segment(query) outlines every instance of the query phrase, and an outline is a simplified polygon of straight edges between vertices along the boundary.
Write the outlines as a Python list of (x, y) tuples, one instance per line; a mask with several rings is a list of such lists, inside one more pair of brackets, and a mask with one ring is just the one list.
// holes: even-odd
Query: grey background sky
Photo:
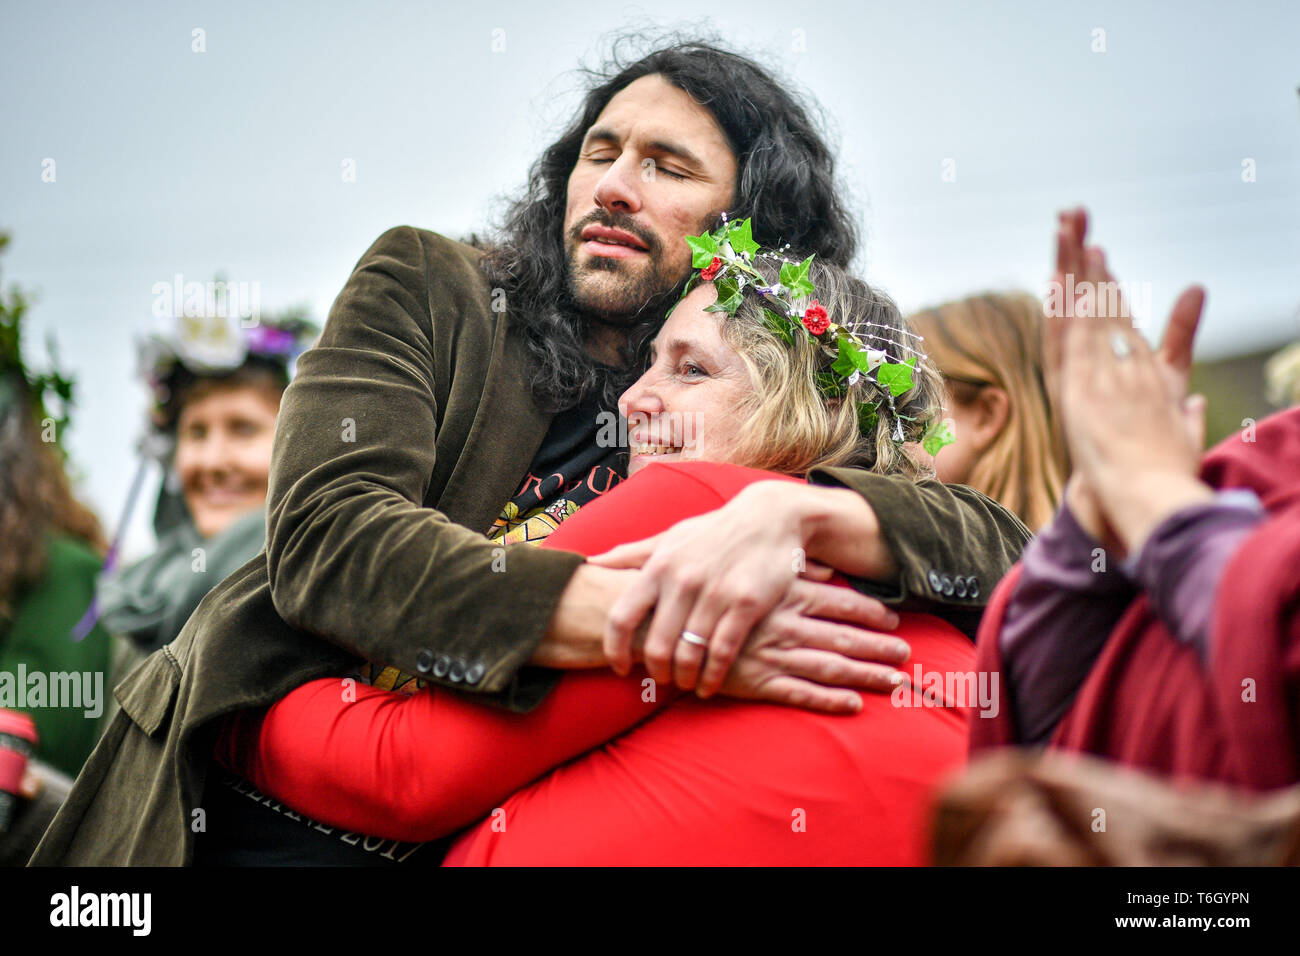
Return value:
[[(44, 331), (56, 330), (65, 366), (79, 376), (81, 403), (69, 440), (86, 498), (111, 527), (126, 493), (147, 396), (134, 378), (134, 334), (148, 323), (154, 282), (212, 277), (260, 282), (263, 311), (307, 301), (321, 320), (357, 258), (384, 229), (404, 222), (457, 236), (487, 223), (573, 110), (582, 79), (571, 72), (580, 61), (599, 62), (613, 30), (712, 27), (731, 45), (774, 66), (824, 107), (866, 239), (862, 270), (909, 309), (987, 288), (1041, 288), (1049, 270), (1055, 210), (1082, 201), (1120, 279), (1150, 284), (1152, 309), (1139, 322), (1153, 336), (1179, 289), (1196, 280), (1210, 291), (1199, 356), (1228, 355), (1300, 336), (1300, 3), (990, 3), (750, 2), (725, 5), (726, 19), (700, 20), (700, 3), (445, 3), (20, 3), (0, 2), (0, 227), (14, 234), (1, 266), (5, 280), (37, 292), (28, 360), (42, 365)], [(129, 554), (149, 547), (148, 507), (141, 507), (127, 539)], [(191, 52), (193, 28), (205, 30), (206, 53)], [(56, 182), (40, 180), (45, 158), (56, 160)], [(342, 181), (343, 160), (356, 160), (356, 183)], [(1254, 159), (1256, 182), (1242, 182), (1245, 159)], [(941, 177), (947, 159), (955, 161), (955, 182)], [(1105, 52), (1093, 52), (1097, 29), (1104, 30)]]

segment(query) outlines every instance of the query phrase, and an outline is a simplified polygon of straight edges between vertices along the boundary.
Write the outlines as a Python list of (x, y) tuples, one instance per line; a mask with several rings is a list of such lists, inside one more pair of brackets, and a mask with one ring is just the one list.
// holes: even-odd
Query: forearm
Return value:
[(973, 638), (982, 612), (996, 583), (1017, 560), (1030, 537), (1028, 529), (1010, 512), (980, 493), (964, 486), (949, 486), (933, 480), (914, 482), (902, 477), (877, 475), (858, 468), (814, 468), (809, 476), (809, 484), (846, 488), (864, 498), (879, 526), (878, 537), (898, 567), (892, 579), (874, 588), (867, 580), (859, 589), (889, 604), (925, 610), (949, 621)]
[(637, 572), (630, 570), (611, 569), (584, 563), (576, 570), (562, 594), (543, 636), (533, 653), (530, 661), (533, 665), (561, 669), (580, 669), (606, 667), (608, 662), (603, 645), (605, 624), (610, 610)]
[(317, 500), (314, 512), (292, 522), (295, 532), (268, 545), (268, 561), (277, 568), (272, 597), (281, 616), (296, 627), (321, 635), (361, 657), (430, 679), (447, 676), (439, 660), (457, 663), (478, 679), (464, 681), (464, 689), (490, 693), (505, 690), (530, 658), (573, 571), (583, 562), (579, 555), (518, 545), (506, 550), (504, 571), (499, 570), (500, 551), (481, 535), (452, 523), (438, 512), (391, 500), (381, 492), (360, 493), (355, 485)]
[(1203, 663), (1208, 660), (1212, 617), (1224, 571), (1244, 540), (1266, 519), (1257, 495), (1243, 488), (1221, 491), (1211, 499), (1194, 503), (1167, 516), (1145, 539), (1140, 551), (1129, 560), (1126, 570), (1143, 587), (1154, 609), (1168, 630), (1179, 640), (1195, 648)]
[(1126, 554), (1135, 555), (1158, 526), (1178, 511), (1211, 501), (1214, 496), (1213, 490), (1194, 476), (1187, 474), (1139, 473), (1133, 474), (1117, 473), (1100, 477), (1097, 482), (1098, 498), (1110, 525), (1122, 543)]
[[(834, 568), (847, 576), (887, 582), (896, 578), (900, 568), (889, 546), (882, 536), (880, 523), (870, 503), (856, 492), (846, 489), (809, 486), (798, 496), (799, 519), (806, 546), (806, 557)], [(789, 495), (789, 490), (783, 487), (782, 492)]]
[(483, 707), (437, 688), (406, 695), (329, 678), (307, 683), (271, 707), (264, 715), (242, 712), (227, 717), (213, 752), (217, 762), (250, 780), (258, 789), (318, 821), (369, 835), (416, 842), (439, 838), (491, 812), (509, 794), (544, 773), (621, 734), (661, 709), (677, 695), (672, 688), (647, 696), (638, 680), (591, 673), (571, 676), (531, 714), (516, 714)]

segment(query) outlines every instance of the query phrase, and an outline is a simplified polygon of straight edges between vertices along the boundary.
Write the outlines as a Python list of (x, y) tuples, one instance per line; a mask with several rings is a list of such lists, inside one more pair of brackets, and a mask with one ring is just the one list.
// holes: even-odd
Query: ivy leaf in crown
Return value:
[(954, 443), (956, 438), (948, 422), (937, 418), (931, 421), (922, 437), (922, 445), (927, 454), (933, 457), (943, 448)]
[(814, 295), (816, 290), (809, 277), (810, 268), (814, 257), (810, 256), (802, 262), (797, 264), (790, 262), (783, 263), (779, 273), (781, 285), (795, 297), (810, 297)]
[(895, 398), (899, 397), (913, 387), (912, 374), (917, 362), (916, 356), (910, 356), (904, 364), (882, 363), (877, 370), (877, 380), (879, 384), (888, 389)]

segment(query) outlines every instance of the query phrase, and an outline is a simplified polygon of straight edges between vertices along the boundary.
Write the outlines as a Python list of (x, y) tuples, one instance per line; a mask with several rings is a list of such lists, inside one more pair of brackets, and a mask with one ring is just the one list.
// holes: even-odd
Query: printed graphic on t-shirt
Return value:
[(506, 505), (486, 535), (493, 540), (507, 544), (539, 542), (582, 507), (614, 486), (622, 479), (609, 465), (602, 463), (591, 468), (586, 475), (575, 481), (565, 483), (562, 474), (556, 473), (543, 480), (530, 473), (515, 496)]
[(514, 496), (506, 504), (486, 536), (505, 544), (538, 543), (582, 507), (614, 487), (622, 478), (621, 467), (625, 467), (619, 448), (601, 446), (598, 437), (602, 411), (595, 401), (588, 402), (556, 415), (529, 469)]

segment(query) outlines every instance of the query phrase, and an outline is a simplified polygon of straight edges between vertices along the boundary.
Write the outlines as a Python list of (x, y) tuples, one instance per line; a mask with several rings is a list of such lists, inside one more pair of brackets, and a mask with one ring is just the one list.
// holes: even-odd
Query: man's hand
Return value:
[[(865, 577), (892, 572), (894, 559), (880, 540), (874, 514), (863, 498), (843, 489), (812, 488), (787, 482), (768, 481), (751, 484), (722, 508), (680, 522), (661, 534), (590, 559), (590, 563), (610, 568), (640, 568), (639, 577), (614, 604), (605, 627), (604, 653), (615, 671), (624, 675), (631, 668), (635, 636), (644, 619), (652, 615), (642, 651), (651, 678), (708, 696), (717, 691), (754, 628), (786, 599), (801, 576), (825, 579), (825, 569), (814, 562), (830, 563), (849, 574)], [(865, 626), (886, 628), (893, 614), (866, 613)], [(682, 639), (684, 631), (700, 637), (705, 646)]]
[[(906, 642), (887, 633), (898, 625), (898, 616), (878, 601), (846, 587), (824, 583), (831, 575), (830, 569), (810, 561), (804, 577), (794, 577), (774, 609), (757, 623), (719, 688), (723, 695), (805, 707), (828, 712), (853, 713), (862, 707), (858, 690), (889, 692), (906, 678), (892, 666), (903, 663), (911, 652)], [(601, 667), (607, 663), (603, 648), (604, 623), (611, 608), (632, 585), (641, 572), (602, 567), (587, 563), (578, 569), (551, 625), (550, 630), (531, 660), (533, 664), (562, 669)], [(628, 649), (630, 660), (642, 660), (646, 625), (643, 621)]]

